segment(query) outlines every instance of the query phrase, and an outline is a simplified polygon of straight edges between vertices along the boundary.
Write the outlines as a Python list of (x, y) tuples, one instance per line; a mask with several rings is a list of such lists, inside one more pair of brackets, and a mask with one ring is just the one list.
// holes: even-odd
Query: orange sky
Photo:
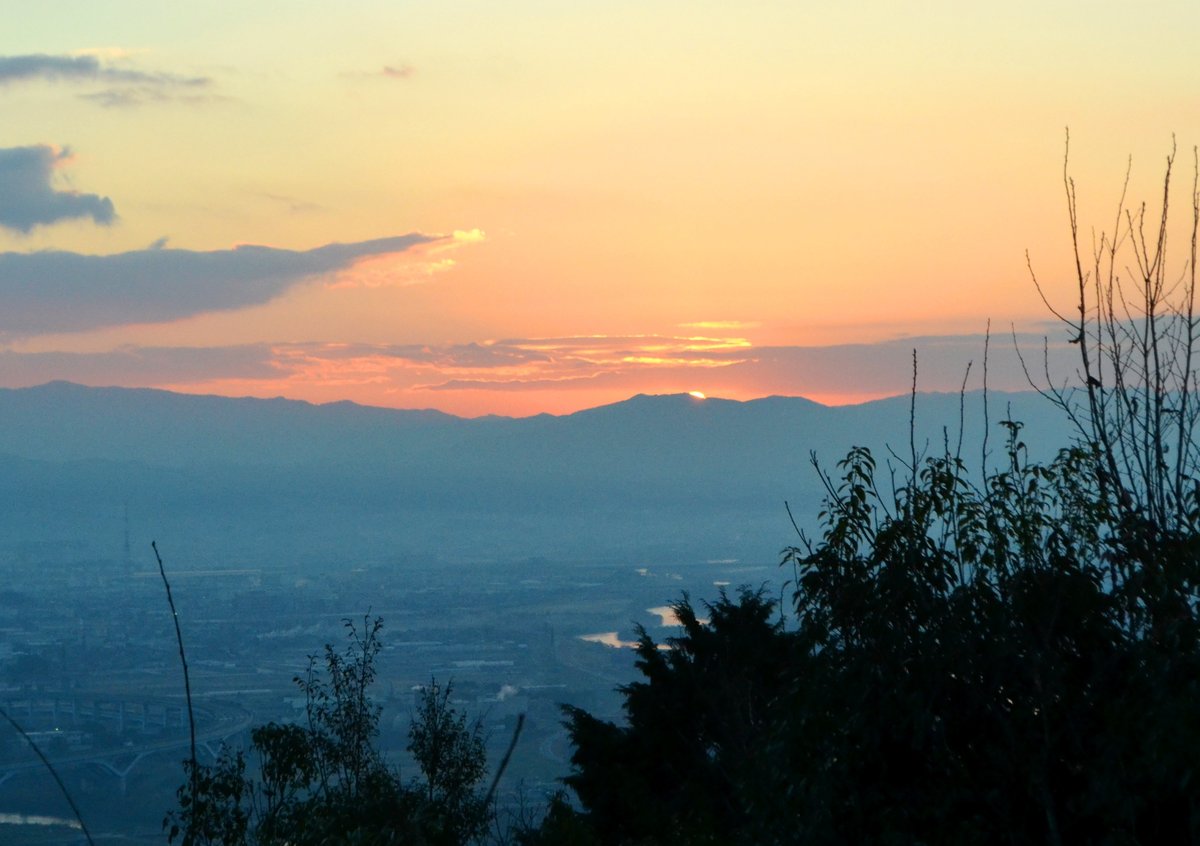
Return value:
[(1002, 6), (762, 3), (383, 2), (214, 4), (180, 9), (133, 1), (23, 8), (0, 38), (0, 295), (0, 385), (16, 386), (56, 379), (191, 391), (440, 408), (460, 414), (565, 412), (643, 392), (699, 391), (736, 398), (788, 392), (840, 403), (908, 390), (910, 348), (919, 347), (924, 387), (954, 390), (986, 327), (1039, 334), (1049, 327), (1024, 263), (1027, 248), (1050, 296), (1068, 300), (1072, 280), (1061, 175), (1066, 125), (1085, 225), (1109, 228), (1129, 155), (1135, 162), (1130, 197), (1154, 201), (1173, 134), (1181, 149), (1179, 191), (1188, 189), (1192, 145), (1200, 140), (1200, 68), (1193, 55), (1200, 9), (1190, 2), (1152, 3), (1095, 14), (1087, 3), (1019, 2)]

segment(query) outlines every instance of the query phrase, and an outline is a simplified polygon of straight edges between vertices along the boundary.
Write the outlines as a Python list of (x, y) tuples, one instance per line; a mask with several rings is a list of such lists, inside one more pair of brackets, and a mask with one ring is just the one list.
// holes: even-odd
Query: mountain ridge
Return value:
[[(165, 527), (195, 544), (298, 550), (336, 549), (345, 539), (371, 537), (379, 549), (458, 550), (505, 549), (524, 555), (573, 549), (626, 549), (659, 537), (667, 545), (705, 550), (713, 557), (737, 557), (747, 547), (777, 553), (782, 532), (782, 501), (815, 516), (823, 494), (811, 457), (832, 469), (852, 445), (872, 448), (885, 465), (889, 443), (908, 456), (911, 397), (903, 396), (851, 406), (825, 406), (804, 398), (768, 397), (748, 401), (645, 394), (565, 416), (462, 418), (438, 412), (383, 409), (349, 403), (316, 405), (302, 401), (189, 395), (151, 389), (99, 388), (55, 383), (26, 389), (0, 389), (0, 464), (7, 507), (0, 510), (0, 539), (82, 532), (85, 525), (112, 526), (126, 507), (141, 525)], [(983, 417), (979, 394), (921, 394), (917, 396), (914, 439), (925, 453), (938, 453), (962, 416), (966, 457), (979, 456)], [(1023, 435), (1035, 457), (1050, 457), (1070, 434), (1050, 405), (1033, 394), (992, 394), (993, 462), (1004, 441), (998, 425), (1006, 406), (1028, 425)]]

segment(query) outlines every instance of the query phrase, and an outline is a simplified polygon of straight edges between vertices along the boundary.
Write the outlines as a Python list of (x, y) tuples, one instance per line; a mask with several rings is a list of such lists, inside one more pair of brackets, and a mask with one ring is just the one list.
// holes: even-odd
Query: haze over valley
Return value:
[[(148, 390), (98, 389), (57, 382), (28, 390), (0, 390), (0, 455), (10, 502), (1, 547), (48, 541), (104, 558), (120, 551), (127, 520), (132, 544), (143, 552), (153, 537), (174, 548), (175, 562), (220, 558), (237, 561), (273, 553), (293, 559), (296, 566), (323, 565), (329, 558), (413, 556), (454, 561), (536, 556), (579, 558), (630, 556), (773, 558), (786, 541), (785, 499), (801, 521), (815, 517), (822, 493), (810, 452), (830, 471), (852, 445), (869, 446), (883, 459), (890, 448), (908, 461), (910, 398), (901, 397), (854, 406), (828, 407), (800, 398), (773, 397), (746, 402), (683, 395), (645, 396), (565, 416), (459, 418), (436, 412), (368, 408), (349, 403), (315, 406), (303, 402), (188, 396)], [(919, 396), (914, 441), (925, 455), (956, 447), (961, 404), (964, 458), (977, 469), (982, 458), (983, 394)], [(1004, 446), (998, 421), (1009, 415), (1027, 425), (1023, 434), (1036, 455), (1059, 448), (1070, 432), (1048, 403), (1034, 394), (993, 394), (989, 395), (992, 462)]]
[[(495, 795), (503, 813), (543, 809), (579, 754), (627, 743), (625, 771), (601, 753), (575, 770), (615, 793), (570, 790), (559, 824), (600, 825), (600, 842), (728, 841), (757, 803), (790, 813), (796, 775), (815, 826), (832, 825), (825, 789), (849, 796), (831, 843), (851, 842), (875, 795), (824, 762), (875, 755), (853, 737), (840, 747), (799, 680), (843, 646), (824, 611), (904, 626), (915, 607), (947, 612), (947, 632), (920, 623), (927, 677), (899, 659), (880, 702), (916, 679), (936, 679), (899, 703), (935, 733), (975, 720), (975, 704), (1007, 730), (1014, 699), (1044, 719), (1066, 696), (1020, 699), (1009, 676), (935, 712), (921, 704), (952, 680), (980, 677), (1029, 664), (1024, 640), (1001, 637), (1023, 606), (965, 615), (996, 628), (959, 628), (959, 586), (975, 580), (981, 609), (1011, 586), (1006, 541), (1019, 536), (1033, 578), (1072, 508), (1068, 542), (1110, 542), (1137, 521), (1086, 529), (1108, 507), (1130, 508), (1113, 479), (1139, 468), (1155, 480), (1132, 488), (1180, 505), (1197, 473), (1162, 488), (1162, 468), (1194, 466), (1192, 405), (1174, 400), (1193, 379), (1196, 220), (1193, 174), (1200, 4), (1173, 0), (1105, 9), (1022, 0), (1006, 4), (607, 2), (148, 3), (143, 0), (66, 0), (10, 7), (0, 30), (0, 718), (0, 844), (79, 846), (65, 791), (105, 843), (166, 843), (189, 740), (177, 637), (152, 542), (161, 554), (191, 666), (200, 764), (213, 764), (223, 742), (250, 750), (252, 726), (308, 724), (300, 746), (328, 750), (295, 677), (377, 615), (385, 625), (370, 702), (382, 708), (378, 746), (387, 765), (361, 781), (299, 773), (293, 800), (333, 802), (316, 842), (347, 835), (365, 783), (415, 826), (497, 822), (479, 809), (517, 726), (525, 727)], [(761, 707), (714, 698), (715, 732), (661, 753), (625, 720), (641, 627), (664, 662), (689, 654), (670, 605), (687, 595), (710, 620), (690, 634), (723, 638), (722, 608), (746, 615), (712, 665), (719, 682), (663, 669), (671, 718), (752, 665)], [(852, 487), (852, 542), (896, 519), (907, 562), (934, 556), (929, 583), (893, 582), (887, 549), (862, 568), (784, 559), (787, 547), (821, 538), (821, 513), (852, 447), (871, 449), (880, 498)], [(432, 678), (455, 685), (449, 705), (484, 726), (488, 772), (442, 798), (408, 751), (410, 721)], [(1027, 485), (1007, 488), (1009, 432), (1021, 461), (1049, 461), (1080, 440), (1064, 412), (1042, 394), (1100, 387), (1115, 428), (1105, 467), (1030, 470)], [(970, 797), (963, 821), (1009, 820), (1047, 792), (1018, 778)], [(860, 637), (858, 659), (824, 676), (853, 703), (874, 656)], [(758, 759), (801, 736), (802, 762), (764, 786)], [(930, 471), (905, 487), (908, 471), (948, 454), (989, 497)], [(1128, 400), (1159, 367), (1168, 376), (1155, 404)], [(1119, 789), (1060, 804), (1120, 811)], [(1175, 779), (1177, 771), (1117, 761), (1113, 771)], [(1077, 775), (1099, 769), (1067, 752), (1044, 757)], [(676, 819), (650, 782), (682, 786)], [(978, 643), (980, 673), (958, 665), (958, 644)], [(728, 800), (726, 823), (682, 829)], [(891, 769), (901, 793), (923, 782), (905, 764)], [(249, 840), (305, 842), (261, 827)], [(750, 826), (744, 842), (785, 841)], [(985, 747), (967, 735), (962, 762)]]
[[(343, 620), (378, 614), (386, 621), (377, 695), (384, 707), (381, 745), (403, 770), (412, 766), (404, 751), (414, 688), (434, 677), (454, 683), (458, 703), (486, 721), (492, 761), (501, 755), (517, 714), (526, 713), (527, 727), (511, 765), (505, 801), (516, 801), (518, 786), (536, 798), (554, 790), (570, 755), (557, 706), (566, 702), (618, 718), (618, 686), (632, 680), (635, 623), (662, 639), (675, 631), (661, 609), (686, 593), (702, 601), (743, 586), (784, 591), (779, 550), (797, 541), (783, 504), (811, 531), (823, 492), (809, 450), (830, 470), (852, 444), (871, 445), (883, 459), (893, 434), (908, 427), (909, 397), (839, 408), (783, 396), (744, 403), (685, 395), (647, 396), (562, 417), (460, 419), (446, 414), (276, 400), (236, 399), (56, 384), (0, 392), (0, 484), (6, 504), (0, 522), (5, 685), (0, 698), (34, 730), (50, 731), (51, 710), (67, 734), (49, 744), (94, 828), (158, 843), (162, 809), (171, 805), (183, 740), (181, 683), (170, 618), (149, 541), (156, 540), (168, 566), (192, 665), (202, 735), (237, 742), (252, 724), (298, 719), (295, 677), (324, 643), (341, 643)], [(11, 741), (0, 764), (10, 809), (61, 817), (61, 803), (26, 748)], [(983, 396), (917, 396), (917, 440), (932, 452), (945, 444), (942, 422), (965, 412), (965, 443), (980, 446)], [(1026, 419), (1031, 442), (1059, 443), (1063, 426), (1036, 394), (989, 396), (993, 428), (1006, 410)]]

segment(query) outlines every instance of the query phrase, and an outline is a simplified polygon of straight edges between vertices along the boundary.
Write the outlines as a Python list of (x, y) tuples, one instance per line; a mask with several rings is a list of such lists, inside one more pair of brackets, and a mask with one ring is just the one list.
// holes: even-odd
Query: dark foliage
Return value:
[(647, 680), (624, 687), (627, 726), (621, 727), (597, 720), (578, 708), (566, 708), (575, 749), (572, 759), (575, 771), (566, 781), (590, 811), (598, 835), (607, 842), (647, 836), (663, 841), (678, 837), (687, 842), (724, 842), (747, 823), (749, 797), (745, 794), (762, 762), (756, 757), (771, 704), (783, 693), (791, 646), (773, 613), (774, 604), (759, 593), (744, 590), (736, 602), (723, 595), (714, 603), (705, 605), (710, 620), (703, 624), (686, 598), (674, 605), (684, 633), (668, 641), (669, 649), (661, 650), (644, 631), (639, 632), (638, 667)]
[(685, 628), (664, 656), (644, 634), (638, 648), (644, 681), (625, 688), (627, 722), (619, 727), (568, 707), (566, 721), (576, 747), (570, 778), (583, 810), (557, 803), (538, 843), (583, 841), (579, 831), (603, 844), (765, 843), (842, 844), (1143, 844), (1200, 842), (1200, 452), (1196, 354), (1200, 323), (1195, 304), (1200, 215), (1200, 164), (1192, 192), (1190, 260), (1177, 278), (1164, 269), (1172, 156), (1168, 158), (1160, 219), (1119, 206), (1116, 232), (1098, 236), (1093, 256), (1081, 256), (1074, 183), (1065, 176), (1079, 300), (1061, 319), (1080, 355), (1078, 389), (1051, 383), (1042, 392), (1074, 422), (1078, 441), (1046, 466), (1028, 462), (1019, 422), (1008, 421), (1003, 465), (992, 469), (985, 439), (982, 468), (972, 475), (957, 452), (921, 461), (916, 448), (881, 491), (874, 456), (857, 447), (840, 464), (836, 478), (819, 471), (827, 493), (820, 537), (783, 553), (795, 586), (786, 626), (771, 622), (771, 604), (752, 591), (711, 606), (712, 624), (700, 626), (686, 597), (677, 607)]
[[(1030, 463), (1019, 423), (1008, 420), (1002, 465), (971, 472), (956, 452), (921, 460), (916, 451), (881, 486), (875, 457), (857, 447), (829, 475), (817, 468), (827, 493), (819, 538), (785, 550), (793, 592), (786, 608), (748, 588), (704, 606), (704, 622), (686, 596), (675, 605), (683, 630), (661, 648), (642, 630), (636, 650), (643, 679), (624, 688), (626, 718), (623, 726), (601, 721), (578, 708), (564, 709), (574, 748), (570, 777), (580, 808), (557, 796), (540, 828), (517, 831), (521, 844), (1117, 844), (1200, 843), (1200, 407), (1191, 396), (1199, 382), (1192, 357), (1200, 339), (1195, 279), (1200, 232), (1200, 166), (1194, 187), (1191, 262), (1174, 285), (1163, 271), (1168, 209), (1147, 239), (1142, 215), (1117, 215), (1125, 229), (1099, 238), (1091, 274), (1079, 258), (1074, 184), (1067, 180), (1072, 233), (1077, 252), (1078, 318), (1062, 318), (1080, 350), (1079, 394), (1061, 387), (1045, 391), (1076, 424), (1079, 439), (1048, 464)], [(390, 842), (461, 842), (465, 831), (421, 826), (475, 770), (462, 718), (447, 718), (436, 685), (428, 693), (412, 751), (428, 764), (424, 794), (401, 790), (363, 746), (374, 720), (357, 663), (329, 660), (331, 687), (302, 683), (310, 698), (310, 726), (306, 734), (280, 730), (258, 745), (279, 769), (263, 766), (264, 784), (299, 812), (272, 842), (350, 842), (365, 831), (385, 832)], [(201, 809), (200, 801), (239, 808), (243, 787), (240, 757), (203, 774), (204, 797), (181, 789), (181, 809)], [(197, 842), (239, 842), (243, 818), (229, 813), (210, 815), (208, 803), (191, 818)], [(458, 763), (448, 767), (422, 732), (442, 728), (453, 735)], [(1122, 287), (1120, 244), (1132, 243), (1132, 283)], [(362, 819), (402, 819), (408, 828), (363, 828)], [(368, 665), (375, 631), (354, 640)]]
[(424, 690), (410, 733), (423, 779), (406, 786), (382, 759), (375, 745), (380, 710), (369, 698), (380, 641), (381, 620), (365, 620), (362, 630), (347, 620), (348, 646), (342, 653), (327, 644), (321, 673), (314, 655), (304, 676), (295, 679), (307, 700), (307, 725), (266, 724), (252, 730), (252, 746), (260, 760), (258, 779), (248, 778), (243, 753), (225, 749), (214, 766), (184, 764), (189, 779), (179, 790), (179, 809), (168, 813), (164, 826), (172, 843), (179, 837), (182, 844), (325, 846), (333, 844), (424, 844), (448, 846), (470, 842), (484, 833), (490, 820), (488, 802), (476, 792), (487, 767), (478, 726), (470, 727), (449, 703), (450, 686), (433, 683)]
[(452, 684), (440, 685), (434, 679), (423, 692), (418, 710), (410, 726), (408, 749), (418, 764), (424, 779), (423, 792), (430, 807), (442, 807), (450, 820), (475, 821), (462, 823), (465, 835), (474, 831), (486, 817), (486, 809), (474, 789), (486, 773), (486, 757), (481, 725), (476, 723), (468, 728), (466, 715), (456, 712), (450, 703)]
[(854, 450), (841, 465), (842, 479), (831, 484), (821, 541), (786, 550), (785, 564), (795, 568), (794, 613), (785, 629), (761, 594), (746, 591), (708, 606), (712, 622), (701, 625), (686, 598), (676, 606), (685, 629), (664, 653), (644, 634), (638, 648), (644, 681), (625, 688), (627, 725), (616, 726), (568, 708), (575, 771), (568, 781), (585, 810), (579, 820), (603, 843), (1187, 843), (1200, 838), (1200, 633), (1197, 614), (1200, 556), (1196, 532), (1166, 532), (1122, 519), (1098, 495), (1087, 453), (1070, 449), (1048, 466), (1026, 465), (1018, 427), (1010, 423), (1009, 466), (976, 489), (955, 459), (929, 460), (911, 481), (885, 500), (876, 485), (874, 460), (866, 450)]

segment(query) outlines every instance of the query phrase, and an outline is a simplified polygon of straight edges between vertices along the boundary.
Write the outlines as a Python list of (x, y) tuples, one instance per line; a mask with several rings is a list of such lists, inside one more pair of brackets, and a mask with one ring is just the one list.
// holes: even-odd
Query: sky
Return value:
[(1029, 266), (1053, 305), (1069, 309), (1075, 284), (1063, 182), (1067, 128), (1084, 235), (1110, 227), (1131, 161), (1130, 199), (1159, 203), (1166, 156), (1178, 146), (1173, 204), (1188, 211), (1193, 149), (1200, 140), (1200, 3), (1188, 2), (854, 2), (654, 0), (458, 2), (264, 0), (183, 4), (118, 0), (40, 4), (0, 0), (6, 24), (0, 31), (0, 387), (55, 381), (443, 410), (462, 415), (564, 413), (645, 393), (697, 392), (743, 400), (776, 393), (830, 403), (855, 402), (910, 390), (914, 348), (920, 389), (957, 391), (968, 371), (978, 387), (987, 327), (990, 388), (1023, 388), (1014, 346), (1040, 360), (1044, 347), (1067, 379), (1066, 336), (1036, 292)]

